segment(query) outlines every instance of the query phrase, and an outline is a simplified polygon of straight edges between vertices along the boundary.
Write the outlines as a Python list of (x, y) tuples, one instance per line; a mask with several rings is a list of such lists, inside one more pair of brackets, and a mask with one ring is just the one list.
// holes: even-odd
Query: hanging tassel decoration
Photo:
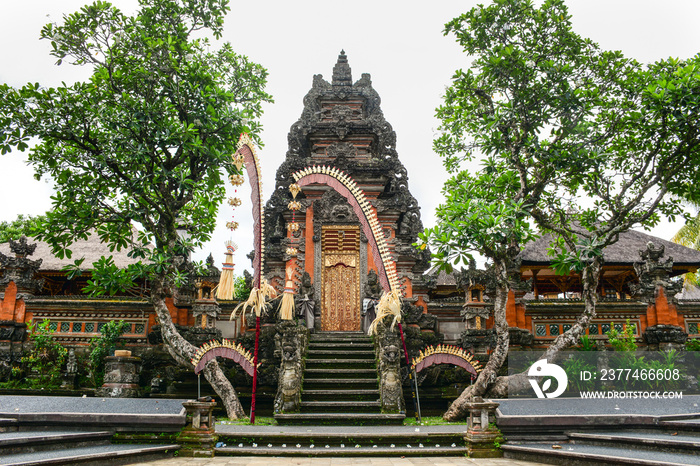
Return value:
[[(278, 309), (281, 320), (292, 320), (295, 312), (294, 287), (293, 277), (294, 271), (294, 259), (298, 253), (297, 249), (293, 247), (288, 247), (285, 253), (290, 257), (287, 263), (285, 272), (286, 278), (283, 296)], [(299, 225), (296, 221), (296, 211), (301, 210), (301, 203), (295, 199), (301, 189), (297, 184), (291, 184), (289, 189), (294, 199), (288, 203), (288, 207), (292, 212), (292, 220), (287, 226), (293, 242), (294, 233), (300, 229)]]
[[(279, 310), (281, 320), (292, 320), (294, 315), (295, 308), (294, 293), (294, 284), (292, 279), (293, 275), (293, 268), (290, 260), (287, 265), (286, 270), (286, 278), (285, 287), (282, 299), (280, 303)], [(288, 248), (287, 250), (288, 254), (292, 248)]]
[(372, 335), (376, 334), (378, 324), (383, 321), (385, 317), (392, 316), (393, 318), (391, 325), (392, 330), (396, 323), (401, 323), (401, 292), (397, 289), (393, 289), (388, 292), (384, 292), (380, 299), (376, 309), (376, 317), (369, 327), (368, 334)]
[(267, 305), (267, 300), (276, 297), (276, 290), (266, 280), (262, 280), (261, 283), (260, 288), (255, 288), (251, 291), (248, 299), (244, 302), (239, 304), (234, 310), (231, 315), (230, 320), (233, 320), (241, 314), (244, 319), (247, 311), (251, 309), (258, 318), (261, 316)]
[(235, 282), (233, 256), (238, 247), (233, 241), (230, 240), (225, 243), (226, 246), (225, 261), (222, 265), (222, 272), (219, 283), (217, 287), (216, 296), (218, 300), (232, 300), (235, 294), (234, 283)]

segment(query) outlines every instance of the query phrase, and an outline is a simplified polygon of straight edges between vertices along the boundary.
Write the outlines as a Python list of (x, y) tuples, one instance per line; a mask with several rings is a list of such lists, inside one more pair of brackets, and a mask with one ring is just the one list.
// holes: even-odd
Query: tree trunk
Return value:
[(586, 265), (581, 274), (582, 290), (582, 298), (584, 302), (584, 311), (577, 319), (576, 323), (569, 330), (558, 336), (548, 348), (541, 359), (545, 358), (549, 361), (560, 351), (564, 350), (579, 343), (580, 336), (585, 334), (591, 320), (596, 315), (597, 295), (597, 290), (603, 263), (602, 257), (595, 257), (592, 262)]
[[(502, 378), (497, 377), (497, 373), (507, 357), (509, 345), (509, 335), (506, 317), (506, 306), (509, 290), (505, 262), (495, 262), (495, 268), (497, 275), (497, 284), (494, 306), (494, 326), (496, 330), (496, 347), (485, 366), (474, 383), (465, 389), (451, 405), (443, 417), (447, 422), (455, 422), (465, 417), (467, 413), (466, 405), (472, 396), (484, 396), (492, 385)], [(505, 388), (507, 394), (507, 382)]]
[[(507, 288), (499, 286), (496, 291), (496, 300), (494, 306), (495, 327), (497, 334), (497, 346), (488, 363), (477, 379), (475, 383), (463, 391), (443, 416), (446, 421), (455, 422), (465, 417), (467, 413), (466, 404), (471, 396), (484, 396), (490, 398), (507, 398), (509, 388), (522, 389), (528, 387), (528, 378), (525, 372), (508, 376), (495, 377), (497, 372), (503, 364), (508, 353), (508, 328), (505, 316), (505, 303), (508, 293)], [(566, 349), (578, 343), (580, 336), (584, 334), (591, 320), (596, 315), (597, 295), (597, 289), (603, 262), (601, 258), (597, 257), (582, 270), (582, 297), (584, 301), (584, 310), (570, 330), (559, 336), (547, 349), (540, 359), (547, 359), (554, 358), (558, 352)]]
[[(164, 287), (153, 280), (152, 285), (152, 291), (151, 296), (155, 310), (161, 325), (161, 331), (165, 346), (171, 356), (181, 365), (192, 368), (191, 360), (195, 353), (197, 348), (184, 339), (175, 328), (165, 301)], [(230, 419), (239, 419), (245, 417), (245, 413), (235, 390), (215, 359), (208, 362), (203, 371), (205, 377), (219, 397)]]

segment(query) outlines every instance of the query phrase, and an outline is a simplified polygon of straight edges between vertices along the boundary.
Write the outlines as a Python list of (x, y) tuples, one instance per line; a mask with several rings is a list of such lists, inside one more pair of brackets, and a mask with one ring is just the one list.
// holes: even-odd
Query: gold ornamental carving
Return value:
[(360, 330), (361, 317), (360, 312), (359, 228), (355, 226), (323, 226), (322, 231), (322, 287), (323, 293), (321, 322), (323, 331), (355, 331)]

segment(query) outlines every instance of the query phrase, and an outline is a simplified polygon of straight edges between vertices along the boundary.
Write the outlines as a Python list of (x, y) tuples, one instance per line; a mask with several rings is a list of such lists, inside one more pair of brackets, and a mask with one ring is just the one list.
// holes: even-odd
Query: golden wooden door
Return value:
[(360, 232), (358, 226), (323, 226), (322, 231), (322, 286), (323, 294), (322, 301), (321, 326), (323, 331), (357, 331), (361, 330), (360, 299), (360, 273), (359, 254)]

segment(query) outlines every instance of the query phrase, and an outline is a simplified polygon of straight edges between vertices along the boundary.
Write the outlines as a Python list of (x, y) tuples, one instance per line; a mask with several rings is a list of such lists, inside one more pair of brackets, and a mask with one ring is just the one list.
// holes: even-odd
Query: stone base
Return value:
[(67, 389), (72, 390), (76, 388), (76, 381), (77, 375), (75, 374), (63, 374), (62, 379), (62, 383), (60, 387), (62, 389)]
[(136, 398), (140, 397), (139, 386), (135, 384), (106, 383), (104, 385), (95, 391), (95, 396), (99, 397), (120, 398)]
[(177, 436), (177, 443), (182, 446), (178, 451), (178, 456), (185, 457), (204, 457), (209, 458), (214, 457), (214, 450), (218, 437), (214, 433), (213, 429), (204, 431), (186, 428)]
[(500, 446), (500, 444), (505, 440), (499, 430), (475, 431), (470, 431), (468, 430), (465, 436), (465, 441), (468, 451), (468, 457), (473, 458), (496, 458), (504, 456)]
[(684, 345), (688, 338), (688, 334), (681, 327), (672, 325), (662, 325), (658, 325), (647, 327), (643, 334), (644, 339), (648, 345), (659, 345), (659, 349), (664, 344)]

